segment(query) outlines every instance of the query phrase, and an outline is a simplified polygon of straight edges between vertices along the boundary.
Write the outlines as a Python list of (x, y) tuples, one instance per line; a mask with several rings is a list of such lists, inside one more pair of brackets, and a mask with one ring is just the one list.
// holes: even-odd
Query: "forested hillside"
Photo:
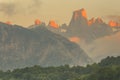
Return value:
[(120, 56), (118, 57), (108, 57), (104, 59), (99, 63), (95, 63), (91, 65), (87, 65), (86, 67), (79, 66), (75, 66), (71, 67), (68, 65), (61, 66), (57, 67), (41, 67), (37, 65), (36, 65), (32, 67), (28, 67), (21, 69), (16, 69), (12, 71), (9, 70), (5, 72), (1, 71), (0, 72), (0, 80), (120, 80)]

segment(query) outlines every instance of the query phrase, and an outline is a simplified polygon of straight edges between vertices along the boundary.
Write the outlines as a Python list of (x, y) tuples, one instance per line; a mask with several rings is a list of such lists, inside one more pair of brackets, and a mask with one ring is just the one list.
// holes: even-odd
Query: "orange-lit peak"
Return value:
[(95, 21), (95, 22), (99, 23), (103, 23), (103, 21), (99, 16)]
[(41, 24), (41, 21), (38, 19), (35, 20), (35, 25), (37, 25)]
[(72, 42), (79, 43), (80, 42), (80, 38), (78, 37), (72, 37), (68, 39)]
[(82, 7), (81, 12), (82, 16), (85, 18), (87, 18), (86, 10), (83, 8)]
[(95, 21), (95, 18), (91, 18), (88, 22), (88, 25), (92, 25)]
[(9, 21), (7, 21), (6, 24), (10, 25), (13, 24)]
[(74, 12), (74, 20), (75, 20), (79, 17), (81, 16), (85, 18), (87, 18), (86, 10), (83, 8), (75, 11)]
[(108, 24), (110, 25), (108, 26), (115, 27), (120, 25), (116, 22), (111, 20), (111, 22), (110, 20)]
[(53, 20), (50, 20), (49, 22), (49, 26), (51, 26), (53, 28), (59, 28), (58, 24)]

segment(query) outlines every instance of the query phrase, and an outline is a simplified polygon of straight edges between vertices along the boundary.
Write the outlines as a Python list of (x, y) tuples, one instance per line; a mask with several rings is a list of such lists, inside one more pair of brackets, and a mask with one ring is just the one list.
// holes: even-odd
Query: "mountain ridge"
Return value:
[(0, 69), (6, 69), (4, 70), (18, 68), (35, 65), (48, 66), (55, 66), (67, 64), (74, 65), (84, 65), (91, 62), (91, 58), (76, 44), (71, 42), (65, 38), (58, 34), (56, 34), (48, 30), (46, 27), (38, 25), (35, 25), (36, 27), (29, 29), (21, 27), (23, 26), (15, 25), (9, 25), (4, 23), (0, 23), (0, 60)]

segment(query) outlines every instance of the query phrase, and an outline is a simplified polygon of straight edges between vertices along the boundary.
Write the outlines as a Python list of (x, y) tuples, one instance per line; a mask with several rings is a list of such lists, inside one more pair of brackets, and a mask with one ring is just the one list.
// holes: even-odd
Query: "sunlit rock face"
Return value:
[(95, 23), (104, 23), (102, 19), (99, 17), (95, 19)]
[(60, 27), (58, 25), (54, 20), (50, 20), (48, 26), (49, 26), (53, 28), (57, 28), (56, 29)]
[(82, 35), (83, 33), (82, 29), (83, 30), (87, 31), (85, 30), (88, 25), (87, 21), (88, 23), (86, 13), (87, 12), (83, 9), (79, 9), (81, 10), (77, 10), (73, 12), (73, 15), (69, 24), (69, 26), (68, 31), (74, 34), (72, 36), (75, 34), (77, 36), (76, 34), (79, 32), (81, 32)]
[(82, 8), (82, 9), (74, 11), (73, 14), (72, 18), (70, 22), (69, 26), (78, 26), (85, 25), (83, 26), (87, 25), (87, 14), (85, 10), (85, 9)]
[(50, 20), (48, 24), (47, 29), (55, 33), (60, 34), (60, 30), (61, 30), (59, 25), (53, 20)]
[(76, 20), (80, 17), (83, 17), (87, 19), (87, 16), (86, 11), (83, 7), (82, 9), (74, 11), (73, 15), (73, 19)]
[(93, 25), (91, 24), (95, 23), (95, 18), (91, 18), (88, 22), (88, 26)]
[(96, 18), (92, 17), (94, 18), (92, 18), (89, 20), (88, 21), (88, 26), (90, 26), (94, 24), (103, 24), (104, 22), (100, 17)]
[(34, 23), (36, 25), (40, 25), (42, 22), (38, 19), (36, 19)]

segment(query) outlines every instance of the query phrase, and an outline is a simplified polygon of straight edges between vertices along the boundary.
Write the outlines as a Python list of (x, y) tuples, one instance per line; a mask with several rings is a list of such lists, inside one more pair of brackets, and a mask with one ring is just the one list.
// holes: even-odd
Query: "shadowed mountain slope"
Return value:
[(92, 61), (91, 60), (83, 50), (76, 44), (71, 42), (65, 38), (57, 34), (53, 33), (47, 29), (43, 26), (37, 25), (34, 27), (30, 29), (27, 29), (17, 25), (10, 25), (2, 23), (0, 23), (0, 69), (11, 69), (23, 67), (35, 65), (48, 66), (57, 66), (66, 64), (73, 65), (83, 65), (88, 63)]

